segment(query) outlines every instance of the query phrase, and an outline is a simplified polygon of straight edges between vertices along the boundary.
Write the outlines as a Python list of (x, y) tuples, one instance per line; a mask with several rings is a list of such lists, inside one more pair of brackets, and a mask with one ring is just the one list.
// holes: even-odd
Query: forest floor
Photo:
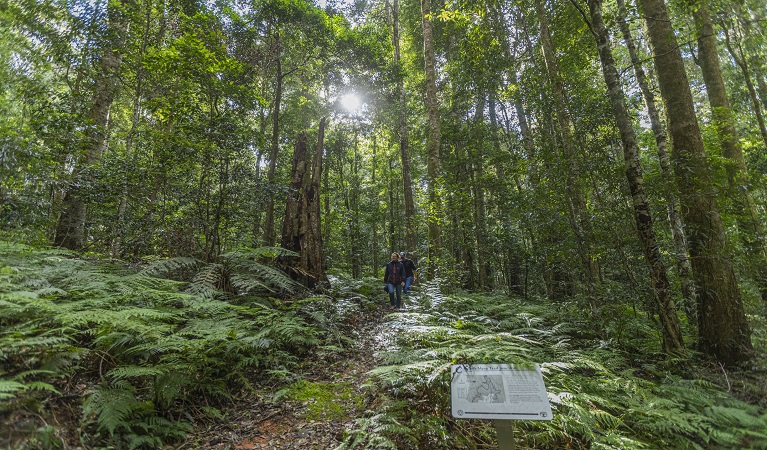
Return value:
[(356, 419), (376, 404), (376, 394), (369, 384), (370, 378), (369, 371), (376, 367), (376, 353), (387, 347), (392, 330), (387, 326), (386, 316), (396, 312), (381, 298), (372, 307), (361, 309), (360, 313), (349, 318), (343, 323), (344, 333), (352, 337), (353, 342), (340, 352), (321, 353), (314, 358), (305, 358), (299, 371), (302, 381), (290, 387), (283, 384), (258, 389), (250, 395), (239, 399), (224, 411), (225, 418), (206, 429), (191, 434), (175, 449), (295, 449), (308, 450), (333, 449), (341, 444), (346, 430), (350, 430)]

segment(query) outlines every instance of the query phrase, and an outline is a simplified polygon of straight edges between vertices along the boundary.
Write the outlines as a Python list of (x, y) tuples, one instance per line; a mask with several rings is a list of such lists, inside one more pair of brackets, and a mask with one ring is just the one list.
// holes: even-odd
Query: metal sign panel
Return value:
[(539, 365), (522, 367), (505, 364), (480, 364), (478, 365), (453, 365), (451, 369), (451, 394), (452, 416), (458, 418), (471, 418), (517, 420), (552, 420), (552, 412)]

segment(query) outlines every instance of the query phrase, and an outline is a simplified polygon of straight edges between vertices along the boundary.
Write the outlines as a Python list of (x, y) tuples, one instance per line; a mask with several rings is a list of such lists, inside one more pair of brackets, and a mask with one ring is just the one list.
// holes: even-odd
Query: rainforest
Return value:
[[(29, 0), (0, 0), (0, 449), (179, 449), (767, 449), (767, 39), (767, 4), (762, 0)], [(463, 419), (451, 409), (451, 368), (507, 365), (539, 371), (552, 413), (544, 420)]]

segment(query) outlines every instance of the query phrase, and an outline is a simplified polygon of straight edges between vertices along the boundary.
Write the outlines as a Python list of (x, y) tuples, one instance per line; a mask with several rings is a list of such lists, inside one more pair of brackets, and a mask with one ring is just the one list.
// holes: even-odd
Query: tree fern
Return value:
[(221, 290), (222, 278), (224, 274), (224, 267), (220, 264), (207, 264), (200, 269), (195, 275), (186, 290), (189, 293), (205, 298), (214, 298), (221, 294)]
[(196, 272), (197, 268), (205, 264), (196, 258), (186, 257), (176, 257), (152, 262), (138, 273), (139, 276), (165, 276), (173, 274), (177, 272)]

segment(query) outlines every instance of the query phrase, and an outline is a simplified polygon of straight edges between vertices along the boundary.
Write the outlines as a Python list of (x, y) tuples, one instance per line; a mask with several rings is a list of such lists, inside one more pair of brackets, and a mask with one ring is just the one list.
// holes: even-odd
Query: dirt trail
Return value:
[[(354, 345), (347, 350), (310, 358), (301, 369), (302, 379), (315, 387), (329, 391), (332, 397), (321, 404), (319, 400), (310, 398), (301, 401), (285, 396), (273, 401), (274, 396), (282, 387), (276, 387), (270, 391), (261, 391), (240, 400), (225, 411), (226, 418), (208, 429), (190, 435), (177, 449), (229, 449), (322, 450), (335, 448), (342, 443), (344, 431), (352, 427), (355, 419), (374, 406), (375, 399), (371, 397), (372, 393), (364, 387), (369, 378), (367, 373), (375, 367), (375, 353), (386, 344), (380, 339), (385, 332), (385, 317), (393, 311), (378, 301), (374, 307), (363, 308), (364, 312), (348, 318), (344, 325), (354, 333)], [(334, 390), (342, 389), (343, 393), (332, 396)]]

